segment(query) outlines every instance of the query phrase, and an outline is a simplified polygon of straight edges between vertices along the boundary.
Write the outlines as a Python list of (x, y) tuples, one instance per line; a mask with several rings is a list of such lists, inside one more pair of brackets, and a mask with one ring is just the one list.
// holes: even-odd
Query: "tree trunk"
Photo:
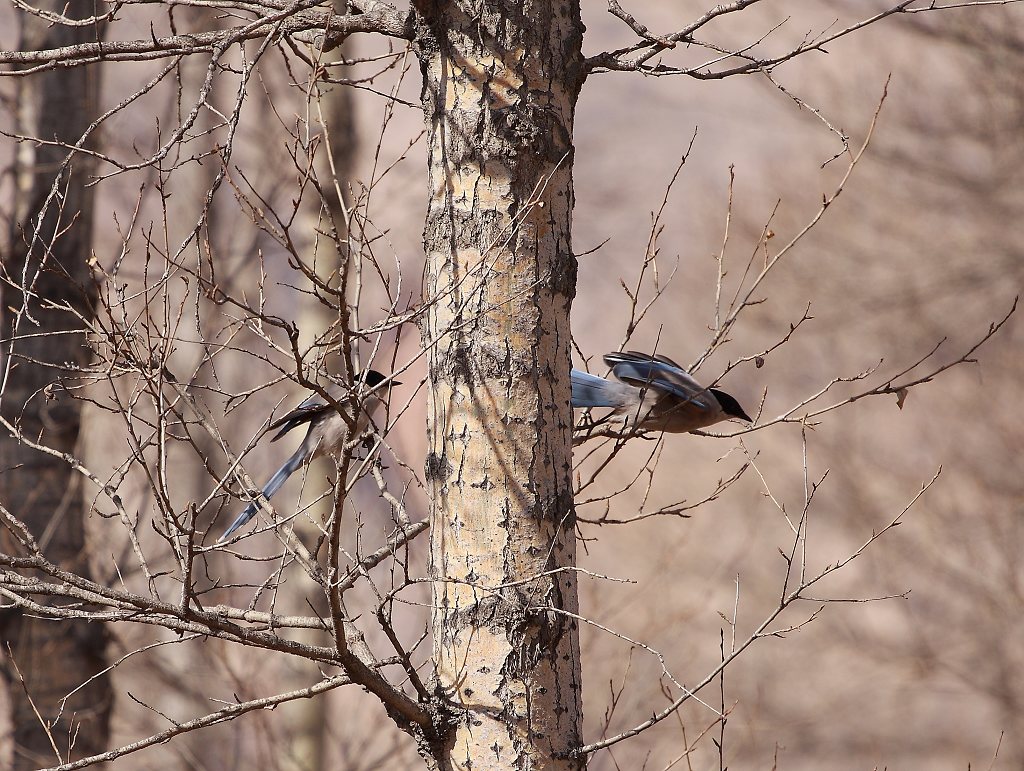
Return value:
[[(88, 319), (94, 301), (87, 262), (91, 246), (91, 193), (87, 188), (86, 156), (76, 155), (73, 165), (61, 170), (67, 149), (25, 142), (18, 147), (16, 225), (4, 248), (0, 335), (4, 341), (2, 408), (4, 417), (18, 425), (24, 436), (65, 453), (75, 453), (80, 426), (81, 403), (58, 385), (68, 373), (64, 363), (89, 361), (83, 333), (63, 334), (83, 327), (73, 314), (53, 307), (65, 303)], [(0, 611), (0, 636), (4, 643), (4, 675), (9, 688), (15, 744), (14, 768), (27, 769), (56, 763), (53, 744), (65, 759), (96, 753), (106, 748), (111, 697), (109, 678), (105, 675), (74, 691), (105, 667), (106, 628), (86, 621), (45, 621), (11, 609)], [(81, 575), (90, 576), (84, 536), (82, 477), (63, 460), (30, 448), (6, 434), (0, 438), (0, 502), (27, 525), (49, 559)], [(18, 80), (18, 133), (75, 144), (97, 114), (98, 69), (94, 66), (54, 70)], [(22, 51), (97, 40), (97, 28), (53, 26), (36, 17), (22, 13)], [(48, 0), (34, 4), (48, 11), (83, 18), (92, 12), (93, 4)], [(17, 553), (13, 540), (1, 535), (3, 552)], [(46, 203), (57, 173), (61, 179), (59, 194)], [(29, 300), (18, 287), (29, 282), (34, 294)], [(34, 709), (50, 724), (48, 735)]]
[[(353, 89), (342, 85), (328, 86), (318, 83), (313, 96), (323, 114), (323, 121), (316, 110), (310, 111), (311, 131), (321, 132), (323, 139), (315, 158), (317, 176), (324, 194), (323, 202), (308, 190), (309, 199), (300, 214), (305, 220), (303, 231), (310, 236), (304, 257), (325, 283), (338, 287), (338, 271), (349, 269), (348, 261), (339, 258), (338, 245), (331, 239), (318, 234), (328, 230), (325, 219), (332, 223), (340, 239), (347, 238), (345, 210), (349, 204), (347, 196), (358, 147), (355, 114), (356, 102)], [(323, 697), (316, 699), (300, 699), (289, 705), (284, 714), (288, 716), (290, 741), (289, 752), (280, 762), (284, 771), (316, 771), (325, 768), (329, 699)], [(297, 571), (280, 599), (298, 615), (312, 609), (323, 617), (329, 617), (330, 610), (325, 593), (306, 571)], [(300, 347), (312, 346), (338, 320), (338, 313), (320, 302), (306, 302), (299, 310)], [(314, 664), (296, 659), (285, 663), (283, 677), (286, 687), (297, 689), (311, 685), (319, 679), (320, 669)], [(334, 473), (335, 465), (328, 457), (314, 460), (309, 472), (310, 478), (323, 479)], [(323, 630), (295, 630), (293, 638), (311, 644), (331, 644)], [(297, 517), (293, 527), (314, 543), (318, 533), (307, 517)], [(306, 512), (315, 518), (333, 507), (329, 496)], [(328, 372), (342, 372), (339, 353), (328, 354), (326, 362)], [(331, 53), (340, 60), (351, 50), (351, 41)], [(345, 77), (349, 68), (336, 67), (331, 68), (334, 76)], [(344, 12), (345, 3), (335, 0), (334, 5), (339, 13)]]
[(428, 482), (431, 486), (431, 575), (434, 582), (433, 646), (439, 689), (461, 711), (443, 746), (442, 768), (455, 769), (581, 768), (585, 763), (564, 756), (580, 743), (582, 722), (571, 463), (570, 350), (569, 311), (575, 288), (576, 264), (571, 247), (573, 116), (582, 76), (582, 25), (577, 2), (539, 2), (417, 2), (418, 49), (425, 75), (424, 102), (429, 138), (430, 199), (424, 237), (427, 266), (426, 302), (431, 303), (424, 330), (430, 373)]

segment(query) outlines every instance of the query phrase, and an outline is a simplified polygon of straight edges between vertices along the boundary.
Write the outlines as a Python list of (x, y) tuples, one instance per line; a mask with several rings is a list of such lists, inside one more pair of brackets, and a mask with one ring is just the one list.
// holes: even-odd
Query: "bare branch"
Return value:
[(269, 37), (293, 37), (326, 52), (338, 46), (350, 35), (357, 33), (375, 33), (408, 40), (412, 36), (405, 20), (396, 10), (384, 3), (367, 3), (369, 11), (356, 14), (338, 14), (316, 8), (320, 0), (298, 0), (280, 8), (265, 2), (257, 5), (263, 10), (260, 16), (246, 24), (228, 29), (145, 39), (85, 43), (38, 51), (0, 51), (0, 64), (14, 65), (16, 69), (0, 71), (0, 76), (22, 76), (41, 71), (102, 61), (142, 61), (222, 51), (247, 40)]

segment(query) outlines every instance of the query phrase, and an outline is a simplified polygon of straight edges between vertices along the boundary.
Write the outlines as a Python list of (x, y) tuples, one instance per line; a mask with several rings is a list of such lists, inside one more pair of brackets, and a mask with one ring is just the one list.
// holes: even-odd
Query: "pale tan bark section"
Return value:
[(575, 285), (575, 264), (570, 241), (572, 201), (571, 146), (573, 111), (578, 88), (582, 26), (574, 3), (492, 3), (466, 13), (456, 5), (424, 10), (428, 31), (419, 40), (425, 62), (431, 196), (425, 232), (428, 267), (427, 299), (433, 303), (424, 334), (430, 347), (431, 395), (428, 416), (431, 444), (426, 470), (432, 489), (432, 568), (434, 581), (434, 651), (439, 683), (446, 696), (464, 711), (445, 742), (443, 764), (449, 769), (578, 768), (583, 763), (558, 757), (580, 743), (582, 717), (577, 623), (577, 599), (571, 469), (569, 386), (569, 309)]

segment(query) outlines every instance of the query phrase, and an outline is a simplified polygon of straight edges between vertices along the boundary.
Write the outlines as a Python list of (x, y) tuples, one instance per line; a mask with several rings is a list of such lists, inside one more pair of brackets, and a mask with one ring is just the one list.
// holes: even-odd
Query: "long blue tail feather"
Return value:
[[(262, 489), (262, 495), (269, 500), (283, 485), (288, 478), (303, 465), (307, 455), (307, 451), (304, 444), (279, 468)], [(217, 542), (222, 542), (226, 540), (237, 530), (243, 526), (253, 518), (259, 509), (259, 500), (253, 500), (231, 524)]]
[(571, 369), (571, 403), (573, 408), (604, 407), (619, 407), (619, 395), (613, 384), (603, 378), (575, 369)]

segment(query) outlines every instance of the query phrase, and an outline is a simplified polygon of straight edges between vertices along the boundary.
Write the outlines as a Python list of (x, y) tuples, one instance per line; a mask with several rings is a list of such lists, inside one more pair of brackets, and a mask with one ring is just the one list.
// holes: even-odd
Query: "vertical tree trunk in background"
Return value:
[(430, 199), (424, 238), (427, 261), (426, 299), (432, 302), (424, 330), (430, 373), (428, 476), (431, 498), (434, 657), (440, 686), (450, 700), (465, 710), (445, 742), (443, 764), (448, 769), (578, 768), (584, 763), (559, 756), (580, 743), (582, 715), (577, 621), (577, 599), (570, 435), (570, 309), (577, 269), (571, 246), (573, 116), (581, 79), (583, 27), (576, 2), (435, 2), (417, 1), (418, 50), (425, 73), (424, 105), (429, 136)]
[[(339, 239), (345, 239), (347, 234), (345, 209), (358, 147), (353, 89), (347, 86), (318, 83), (314, 97), (322, 114), (313, 109), (307, 113), (313, 125), (309, 129), (323, 134), (315, 159), (315, 169), (324, 197), (322, 201), (309, 189), (302, 215), (306, 224), (301, 230), (310, 238), (304, 258), (324, 281), (335, 287), (339, 285), (338, 271), (346, 268), (336, 243), (323, 234), (329, 232), (328, 221), (333, 222)], [(291, 746), (280, 764), (284, 771), (318, 771), (325, 766), (329, 698), (298, 699), (282, 709), (288, 717)], [(298, 571), (281, 594), (284, 607), (299, 615), (312, 608), (325, 618), (331, 614), (323, 589), (304, 571)], [(310, 346), (338, 321), (338, 313), (319, 302), (304, 302), (299, 311), (300, 346)], [(286, 688), (300, 689), (319, 680), (319, 667), (296, 657), (284, 662), (283, 682)], [(294, 631), (293, 638), (311, 644), (332, 644), (330, 636), (319, 630), (308, 629)], [(314, 478), (327, 478), (334, 472), (334, 463), (326, 458), (316, 460), (308, 473)], [(312, 543), (318, 534), (307, 517), (297, 517), (292, 524)], [(329, 496), (307, 513), (314, 518), (333, 506)], [(348, 40), (345, 45), (331, 52), (331, 60), (344, 59), (353, 44)], [(327, 356), (328, 371), (339, 372), (339, 354), (335, 352)], [(332, 77), (346, 77), (348, 68), (331, 67)], [(342, 14), (346, 5), (339, 0), (333, 5)]]
[[(37, 218), (67, 151), (58, 147), (24, 143), (18, 147), (17, 227), (4, 244), (0, 336), (3, 340), (3, 415), (20, 426), (24, 434), (62, 452), (74, 453), (79, 433), (81, 405), (58, 386), (42, 391), (62, 379), (64, 362), (88, 362), (84, 334), (55, 334), (82, 326), (72, 314), (43, 307), (44, 303), (68, 304), (88, 318), (93, 302), (87, 261), (91, 244), (91, 193), (86, 187), (85, 156), (77, 156), (72, 167), (62, 175), (59, 195), (51, 200), (40, 223)], [(51, 728), (52, 737), (65, 759), (100, 752), (107, 746), (111, 694), (108, 676), (98, 677), (62, 704), (60, 700), (105, 667), (106, 628), (98, 624), (79, 621), (52, 622), (29, 617), (14, 609), (0, 611), (0, 637), (4, 642), (4, 672), (11, 704), (17, 770), (56, 764), (51, 742), (28, 700), (13, 664), (21, 671), (29, 694), (45, 720), (61, 717)], [(64, 461), (29, 448), (6, 435), (0, 437), (0, 502), (29, 526), (47, 558), (81, 575), (90, 575), (84, 543), (82, 478)], [(43, 72), (18, 81), (19, 134), (76, 143), (97, 114), (98, 68), (92, 66)], [(52, 26), (33, 16), (22, 14), (22, 50), (49, 48), (97, 39), (97, 28)], [(93, 4), (48, 0), (34, 4), (46, 11), (82, 18), (92, 13)], [(38, 326), (24, 314), (19, 320), (11, 310), (21, 308), (24, 296), (17, 286), (24, 274), (29, 277), (35, 297), (26, 304)], [(17, 553), (17, 548), (8, 538), (2, 546), (7, 553)], [(28, 337), (12, 342), (13, 333)]]

